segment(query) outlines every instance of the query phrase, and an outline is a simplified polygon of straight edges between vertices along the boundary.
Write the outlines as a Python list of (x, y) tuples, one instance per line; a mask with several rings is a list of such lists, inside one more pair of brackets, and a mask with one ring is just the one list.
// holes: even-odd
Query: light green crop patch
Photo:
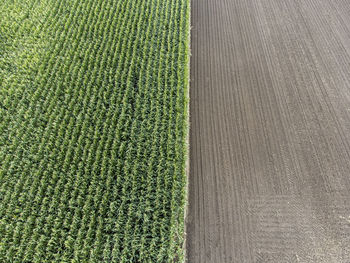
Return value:
[(50, 1), (38, 1), (6, 0), (0, 2), (0, 85), (2, 93), (7, 92), (9, 93), (14, 92), (32, 81), (30, 73), (37, 67), (43, 53), (47, 48), (47, 42), (42, 30), (42, 25), (50, 7)]

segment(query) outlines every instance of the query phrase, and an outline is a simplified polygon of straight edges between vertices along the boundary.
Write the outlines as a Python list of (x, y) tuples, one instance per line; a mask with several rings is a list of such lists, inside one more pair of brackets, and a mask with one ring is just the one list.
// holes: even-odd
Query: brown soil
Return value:
[(350, 263), (350, 0), (192, 0), (191, 121), (190, 143), (189, 202), (187, 233), (187, 257), (189, 263), (224, 263), (228, 262), (247, 263), (282, 263), (287, 262)]

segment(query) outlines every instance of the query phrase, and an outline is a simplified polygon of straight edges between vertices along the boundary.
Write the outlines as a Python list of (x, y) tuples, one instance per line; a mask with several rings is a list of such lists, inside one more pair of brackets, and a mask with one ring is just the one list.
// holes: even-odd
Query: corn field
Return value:
[(186, 173), (188, 115), (189, 9), (189, 0), (2, 0), (0, 6), (0, 262), (182, 262), (184, 258), (184, 212), (186, 200)]

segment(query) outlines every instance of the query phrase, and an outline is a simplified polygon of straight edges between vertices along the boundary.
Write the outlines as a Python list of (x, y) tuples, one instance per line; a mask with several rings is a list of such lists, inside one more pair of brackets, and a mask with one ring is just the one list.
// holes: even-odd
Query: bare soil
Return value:
[(187, 257), (189, 263), (206, 262), (223, 263), (227, 262), (248, 263), (282, 263), (287, 262), (350, 263), (350, 0), (192, 0), (191, 119), (190, 144), (189, 203), (187, 231)]

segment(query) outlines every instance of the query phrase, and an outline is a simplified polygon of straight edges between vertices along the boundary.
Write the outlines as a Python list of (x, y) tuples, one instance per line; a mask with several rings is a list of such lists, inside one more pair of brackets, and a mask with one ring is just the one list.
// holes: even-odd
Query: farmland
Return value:
[(0, 241), (0, 262), (183, 262), (184, 212), (186, 197), (186, 168), (188, 115), (189, 0), (61, 0), (5, 0), (0, 3)]
[(190, 263), (350, 263), (350, 69), (350, 1), (340, 0), (261, 0), (257, 1), (237, 0), (192, 0), (191, 5), (191, 96), (190, 163), (188, 201), (189, 205), (186, 230), (187, 258)]

